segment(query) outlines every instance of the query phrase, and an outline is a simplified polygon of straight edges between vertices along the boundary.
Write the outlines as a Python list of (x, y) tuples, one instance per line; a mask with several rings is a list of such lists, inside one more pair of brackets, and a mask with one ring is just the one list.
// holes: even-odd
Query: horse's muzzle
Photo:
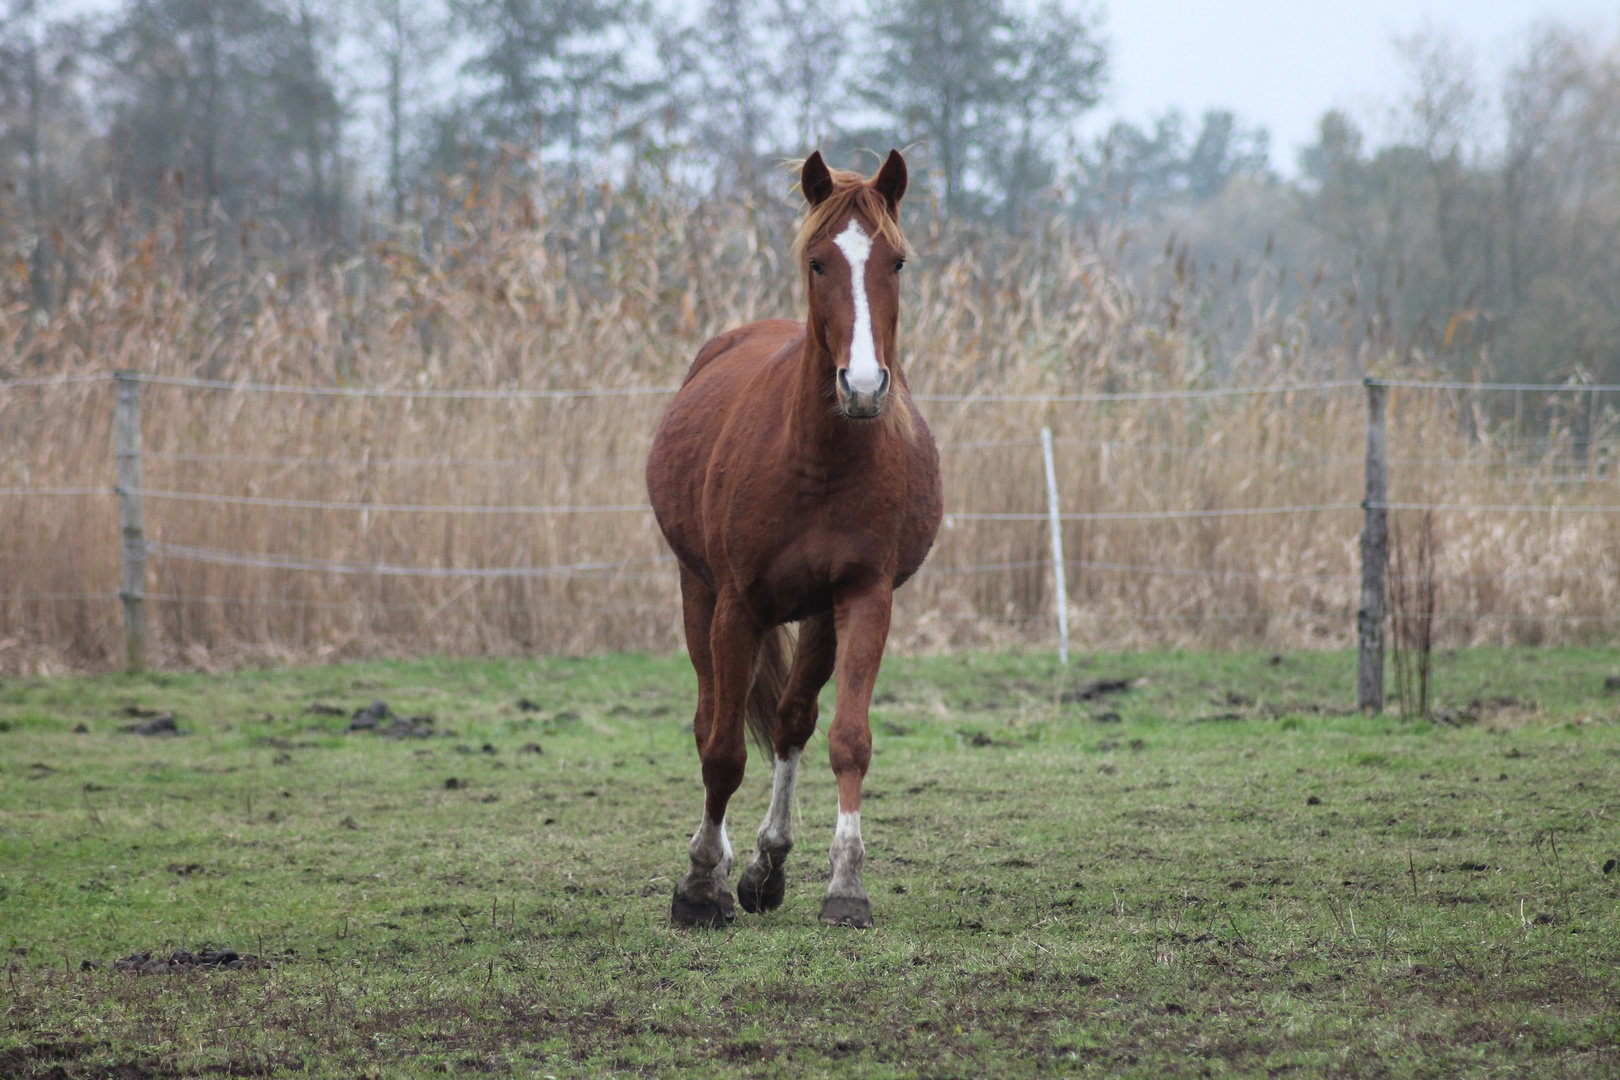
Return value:
[(837, 371), (837, 386), (840, 409), (848, 419), (873, 419), (880, 416), (885, 406), (890, 385), (890, 376), (887, 368), (880, 368), (877, 387), (870, 391), (857, 391), (850, 385), (847, 368), (840, 367)]

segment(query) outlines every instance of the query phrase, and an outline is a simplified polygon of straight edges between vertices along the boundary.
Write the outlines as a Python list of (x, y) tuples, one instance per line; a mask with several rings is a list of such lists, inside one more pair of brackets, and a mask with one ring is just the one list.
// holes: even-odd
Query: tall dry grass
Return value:
[[(143, 396), (147, 490), (362, 503), (369, 509), (319, 510), (147, 497), (147, 537), (159, 544), (347, 563), (466, 568), (631, 564), (542, 578), (422, 578), (222, 565), (160, 553), (150, 559), (152, 654), (158, 664), (197, 666), (432, 652), (511, 654), (676, 649), (681, 644), (675, 578), (649, 513), (447, 513), (381, 510), (383, 504), (522, 506), (642, 504), (641, 465), (665, 397), (439, 400), (299, 396), (147, 384)], [(792, 206), (598, 187), (569, 189), (490, 178), (461, 182), (423, 229), (373, 241), (350, 258), (275, 249), (247, 226), (210, 224), (183, 207), (141, 223), (112, 212), (72, 238), (64, 303), (46, 315), (29, 310), (23, 269), (10, 260), (0, 285), (0, 377), (115, 370), (297, 385), (484, 389), (673, 386), (702, 341), (731, 325), (799, 310), (799, 284), (785, 253)], [(1064, 510), (1096, 512), (1355, 503), (1361, 498), (1364, 404), (1360, 388), (1213, 399), (1080, 403), (982, 401), (983, 396), (1301, 382), (1394, 367), (1396, 359), (1351, 333), (1326, 334), (1344, 314), (1327, 302), (1279, 311), (1272, 267), (1261, 267), (1216, 297), (1177, 251), (1132, 275), (1121, 270), (1123, 239), (1056, 222), (1039, 235), (997, 240), (913, 225), (920, 257), (907, 272), (901, 336), (913, 391), (977, 398), (924, 405), (942, 450), (951, 513), (1045, 511), (1038, 429), (1052, 427)], [(1073, 631), (1080, 648), (1183, 646), (1332, 647), (1353, 640), (1359, 510), (1284, 515), (1072, 522), (1065, 527)], [(1550, 643), (1608, 638), (1620, 579), (1612, 515), (1467, 511), (1439, 515), (1439, 641)], [(0, 495), (0, 672), (110, 667), (120, 655), (118, 507), (109, 495)], [(1596, 449), (1581, 456), (1558, 422), (1508, 424), (1468, 394), (1393, 391), (1392, 499), (1453, 504), (1617, 503), (1614, 475)], [(1046, 523), (949, 517), (925, 573), (900, 593), (892, 641), (904, 651), (1051, 644), (1053, 603)], [(0, 389), (0, 488), (111, 487), (113, 479), (110, 382)]]

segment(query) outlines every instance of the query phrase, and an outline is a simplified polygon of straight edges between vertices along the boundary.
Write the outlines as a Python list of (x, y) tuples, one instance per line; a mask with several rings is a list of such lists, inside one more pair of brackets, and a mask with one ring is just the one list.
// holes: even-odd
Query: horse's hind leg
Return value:
[(816, 728), (819, 692), (832, 675), (836, 656), (836, 634), (831, 613), (802, 622), (790, 674), (777, 714), (774, 749), (771, 802), (757, 836), (756, 853), (743, 872), (738, 887), (738, 900), (746, 912), (772, 911), (782, 904), (785, 894), (785, 860), (793, 845), (792, 811), (796, 778), (804, 747)]
[(733, 598), (716, 595), (683, 571), (683, 604), (686, 616), (688, 648), (700, 679), (699, 708), (694, 724), (706, 794), (704, 816), (689, 845), (690, 870), (675, 886), (670, 917), (676, 925), (718, 928), (736, 917), (729, 881), (733, 855), (726, 828), (726, 809), (730, 798), (740, 784), (746, 762), (744, 712), (761, 636), (750, 614)]
[[(730, 851), (722, 821), (716, 829), (705, 816), (691, 842), (693, 872), (706, 865), (707, 873), (689, 876), (677, 885), (671, 907), (671, 922), (688, 926), (718, 926), (734, 917), (734, 911), (728, 911), (729, 891), (727, 859), (723, 856)], [(714, 675), (710, 640), (715, 602), (715, 592), (683, 566), (681, 573), (683, 614), (688, 650), (698, 681), (698, 699), (693, 722), (693, 732), (700, 757), (709, 738), (713, 725), (714, 697)]]

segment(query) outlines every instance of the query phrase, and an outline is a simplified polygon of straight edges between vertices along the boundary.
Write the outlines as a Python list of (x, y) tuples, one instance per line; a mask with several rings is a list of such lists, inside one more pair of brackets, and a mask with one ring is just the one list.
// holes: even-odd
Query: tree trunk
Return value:
[(403, 119), (403, 70), (406, 34), (403, 24), (402, 0), (391, 0), (388, 11), (390, 24), (389, 51), (387, 56), (388, 74), (388, 103), (389, 183), (393, 198), (393, 215), (396, 225), (403, 219), (405, 198), (401, 154)]
[(47, 311), (51, 305), (49, 264), (50, 252), (44, 229), (43, 166), (41, 144), (42, 112), (38, 46), (37, 0), (25, 0), (20, 11), (28, 36), (24, 78), (28, 100), (25, 139), (25, 152), (27, 160), (27, 189), (30, 225), (35, 235), (29, 266), (30, 282), (36, 308)]

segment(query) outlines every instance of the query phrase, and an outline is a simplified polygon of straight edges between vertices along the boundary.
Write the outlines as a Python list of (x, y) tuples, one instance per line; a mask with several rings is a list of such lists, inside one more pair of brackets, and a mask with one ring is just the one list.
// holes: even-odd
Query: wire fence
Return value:
[[(245, 394), (409, 407), (411, 403), (660, 404), (675, 387), (444, 389), (429, 387), (315, 386), (92, 372), (70, 376), (0, 380), (0, 395), (117, 382), (120, 402), (135, 402), (113, 454), (121, 468), (169, 468), (183, 485), (29, 483), (12, 467), (0, 494), (0, 520), (16, 519), (10, 503), (104, 499), (121, 514), (122, 589), (7, 589), (0, 611), (0, 646), (26, 632), (27, 605), (112, 604), (136, 608), (231, 607), (364, 613), (380, 626), (390, 613), (445, 613), (469, 604), (472, 618), (671, 610), (664, 622), (673, 634), (674, 558), (661, 549), (646, 502), (594, 497), (593, 487), (622, 492), (637, 479), (646, 450), (462, 456), (451, 445), (430, 454), (232, 452), (228, 445), (258, 418), (250, 408), (215, 404), (225, 449), (183, 447), (166, 435), (144, 449), (139, 403), (142, 385), (239, 402)], [(1394, 469), (1416, 498), (1381, 495), (1371, 487), (1374, 436), (1369, 418), (1365, 446), (1332, 452), (1296, 431), (1287, 447), (1229, 447), (1210, 435), (1197, 446), (1131, 430), (1125, 438), (1057, 434), (1051, 441), (1067, 453), (1062, 496), (1041, 509), (1041, 486), (992, 455), (1024, 453), (1042, 445), (1039, 434), (939, 439), (956, 485), (991, 505), (948, 504), (939, 551), (916, 577), (935, 592), (908, 618), (922, 644), (930, 622), (1039, 626), (1061, 609), (1078, 624), (1294, 624), (1327, 627), (1326, 644), (1344, 642), (1368, 607), (1369, 559), (1349, 557), (1365, 534), (1411, 513), (1500, 519), (1496, 532), (1523, 534), (1534, 520), (1620, 515), (1620, 497), (1610, 465), (1620, 447), (1606, 428), (1497, 439), (1477, 425), (1445, 443), (1466, 452), (1388, 454), (1379, 443), (1377, 470)], [(1473, 608), (1436, 612), (1435, 622), (1466, 625), (1603, 626), (1620, 620), (1601, 608), (1620, 595), (1620, 573), (1593, 532), (1527, 564), (1470, 570), (1466, 563), (1431, 575)], [(945, 407), (947, 432), (970, 435), (975, 410), (1022, 407), (1047, 424), (1077, 406), (1222, 407), (1253, 400), (1343, 399), (1352, 394), (1526, 394), (1582, 398), (1584, 417), (1597, 416), (1597, 395), (1620, 394), (1620, 386), (1512, 384), (1377, 379), (1218, 387), (1033, 394), (915, 394), (917, 401)], [(393, 471), (405, 478), (456, 470), (455, 502), (401, 497), (372, 480), (361, 497), (263, 493), (261, 486), (290, 471), (309, 473), (312, 485), (343, 486), (336, 472)], [(1220, 461), (1248, 479), (1220, 491), (1249, 497), (1236, 505), (1212, 505), (1195, 472), (1176, 473), (1176, 490), (1157, 490), (1152, 468), (1132, 465), (1136, 506), (1098, 508), (1097, 499), (1122, 495), (1109, 473), (1127, 456), (1181, 462), (1161, 469), (1196, 470)], [(1131, 544), (1106, 532), (1110, 526), (1179, 530), (1178, 551), (1204, 557), (1194, 562), (1056, 556), (1035, 524), (1081, 530), (1062, 541), (1100, 556)], [(507, 539), (505, 563), (464, 564), (463, 552), (421, 522), (441, 518), (537, 519)], [(1285, 562), (1289, 537), (1331, 535), (1310, 554), (1317, 566), (1256, 566), (1244, 532), (1201, 544), (1198, 530), (1252, 520), (1296, 519), (1264, 544), (1266, 558)], [(1544, 490), (1545, 499), (1446, 498), (1446, 470), (1493, 475), (1490, 484)], [(336, 514), (401, 518), (382, 543), (367, 527), (324, 549), (309, 544), (331, 535), (332, 525), (285, 525)], [(573, 498), (536, 502), (513, 497), (550, 469), (582, 473)], [(1218, 583), (1237, 592), (1199, 595), (1178, 605), (1173, 584), (1149, 596), (1139, 584), (1099, 585), (1102, 580)], [(384, 587), (388, 579), (461, 581), (449, 596), (400, 597)], [(1534, 611), (1492, 608), (1494, 592), (1547, 582)], [(373, 580), (377, 589), (333, 599), (319, 594), (331, 578)], [(202, 513), (177, 540), (162, 507), (193, 503)], [(447, 554), (428, 561), (359, 555), (362, 547), (429, 552), (437, 543)], [(243, 594), (220, 593), (207, 567), (270, 574), (235, 580)], [(257, 511), (299, 512), (279, 526), (245, 525), (236, 515)], [(601, 552), (569, 520), (627, 518), (593, 532)], [(155, 559), (163, 581), (191, 587), (148, 590), (146, 560)], [(1268, 499), (1267, 492), (1307, 494), (1336, 490), (1342, 497), (1313, 500)], [(1616, 501), (1572, 500), (1561, 489), (1611, 492)], [(1045, 579), (1060, 567), (1073, 574), (1061, 598)], [(1252, 587), (1276, 588), (1278, 602), (1255, 608)], [(209, 531), (237, 540), (257, 536), (258, 545), (220, 543)], [(1394, 580), (1380, 555), (1378, 591)], [(1161, 434), (1186, 420), (1178, 413), (1156, 426)], [(1577, 593), (1564, 582), (1602, 583)], [(367, 443), (358, 428), (341, 442)], [(1181, 497), (1196, 505), (1155, 505)], [(628, 439), (600, 436), (604, 448)], [(620, 557), (626, 545), (648, 552)]]
[[(64, 376), (0, 380), (0, 391), (15, 387), (34, 387), (122, 379), (133, 383), (250, 393), (367, 398), (438, 400), (561, 400), (674, 395), (679, 386), (642, 386), (542, 389), (525, 388), (487, 389), (453, 389), (406, 387), (323, 386), (220, 380), (124, 372), (100, 372)], [(918, 401), (940, 403), (995, 404), (1092, 403), (1187, 400), (1329, 392), (1362, 386), (1363, 380), (1327, 380), (1259, 386), (1196, 388), (1081, 393), (1013, 394), (957, 394), (919, 393), (912, 396)]]

